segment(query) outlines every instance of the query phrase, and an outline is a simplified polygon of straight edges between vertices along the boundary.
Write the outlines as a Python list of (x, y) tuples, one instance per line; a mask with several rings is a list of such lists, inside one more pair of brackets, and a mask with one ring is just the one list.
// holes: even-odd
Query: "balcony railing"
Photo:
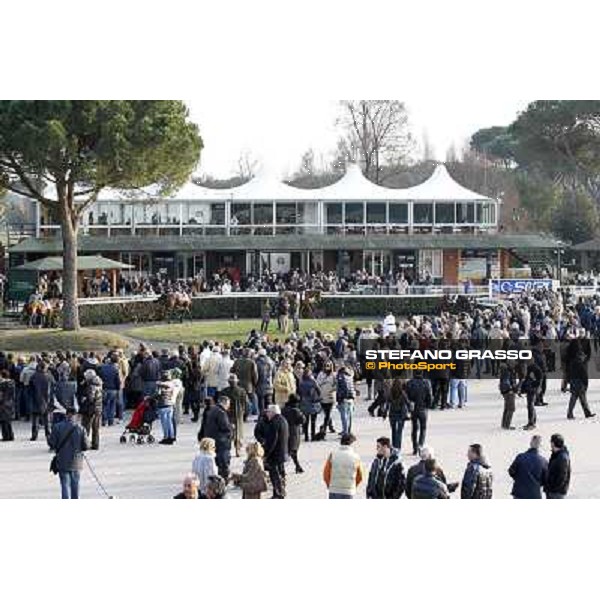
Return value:
[[(216, 235), (239, 236), (249, 235), (266, 236), (316, 234), (351, 236), (383, 235), (415, 233), (445, 234), (460, 233), (475, 233), (495, 230), (495, 225), (487, 224), (426, 225), (420, 224), (327, 224), (321, 225), (313, 223), (283, 224), (226, 225), (222, 224), (182, 224), (166, 223), (160, 224), (136, 223), (135, 226), (119, 224), (103, 225), (80, 225), (80, 235), (107, 237), (124, 235), (147, 236), (186, 236), (190, 235), (207, 236)], [(40, 225), (39, 230), (41, 237), (53, 237), (60, 234), (60, 225)]]

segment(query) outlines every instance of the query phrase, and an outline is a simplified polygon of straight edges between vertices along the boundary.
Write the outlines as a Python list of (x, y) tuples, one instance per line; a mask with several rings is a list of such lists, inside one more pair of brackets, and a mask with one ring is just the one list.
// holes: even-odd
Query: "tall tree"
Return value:
[(470, 141), (470, 148), (482, 155), (488, 160), (497, 161), (506, 168), (510, 167), (514, 162), (516, 140), (507, 127), (499, 126), (493, 126), (493, 127), (481, 129), (473, 134)]
[(600, 205), (600, 101), (566, 101), (549, 100), (532, 102), (510, 127), (508, 132), (515, 140), (515, 159), (520, 168), (524, 168), (529, 172), (540, 172), (556, 183), (574, 190), (581, 186)]
[(381, 180), (381, 171), (384, 164), (403, 162), (412, 148), (412, 139), (408, 125), (408, 116), (404, 103), (396, 100), (345, 100), (341, 103), (341, 114), (337, 123), (343, 128), (349, 147), (357, 149), (364, 164), (363, 169), (366, 177), (379, 184)]
[(237, 173), (238, 178), (243, 181), (249, 181), (256, 173), (258, 165), (258, 161), (249, 150), (243, 150), (238, 158)]
[[(107, 187), (134, 190), (154, 185), (153, 193), (160, 197), (169, 193), (186, 182), (199, 159), (202, 143), (197, 126), (189, 121), (187, 107), (181, 101), (2, 101), (0, 105), (0, 180), (6, 188), (36, 200), (48, 209), (61, 225), (63, 249), (63, 328), (74, 331), (80, 327), (77, 303), (77, 237), (83, 211), (95, 202), (100, 192)], [(34, 181), (41, 176), (47, 187), (40, 191)]]
[(434, 161), (436, 157), (435, 156), (435, 149), (432, 144), (428, 134), (426, 130), (424, 130), (422, 136), (421, 148), (422, 160), (425, 161)]

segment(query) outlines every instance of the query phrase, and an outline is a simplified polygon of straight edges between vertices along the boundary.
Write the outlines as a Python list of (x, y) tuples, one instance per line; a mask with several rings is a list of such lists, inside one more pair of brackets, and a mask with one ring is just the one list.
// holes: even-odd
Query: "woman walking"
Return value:
[(287, 420), (289, 432), (288, 443), (288, 452), (295, 465), (296, 473), (303, 473), (304, 471), (299, 462), (298, 457), (298, 453), (301, 441), (302, 430), (306, 422), (306, 417), (299, 408), (299, 399), (297, 395), (291, 394), (288, 401), (282, 411), (282, 416)]
[(335, 433), (331, 415), (334, 404), (336, 400), (336, 376), (333, 369), (333, 363), (330, 361), (326, 361), (323, 371), (319, 372), (316, 381), (320, 390), (321, 404), (324, 416), (320, 431), (324, 440), (327, 432)]
[(306, 367), (301, 377), (299, 385), (300, 409), (306, 418), (303, 428), (304, 438), (307, 443), (309, 440), (309, 427), (310, 429), (310, 441), (314, 441), (316, 432), (316, 423), (317, 415), (321, 410), (321, 403), (320, 390), (313, 375), (310, 367)]

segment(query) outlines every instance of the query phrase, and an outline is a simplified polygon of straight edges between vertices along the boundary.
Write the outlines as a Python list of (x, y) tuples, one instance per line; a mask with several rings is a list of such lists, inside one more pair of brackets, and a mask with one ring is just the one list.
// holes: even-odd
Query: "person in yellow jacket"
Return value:
[(354, 499), (358, 487), (363, 480), (364, 476), (363, 468), (359, 456), (351, 446), (356, 440), (355, 436), (350, 433), (344, 433), (341, 437), (339, 448), (330, 454), (324, 466), (323, 477), (329, 492), (329, 499)]
[(281, 408), (287, 403), (290, 395), (296, 393), (296, 379), (293, 372), (290, 360), (286, 359), (276, 373), (273, 381), (274, 395), (274, 402)]

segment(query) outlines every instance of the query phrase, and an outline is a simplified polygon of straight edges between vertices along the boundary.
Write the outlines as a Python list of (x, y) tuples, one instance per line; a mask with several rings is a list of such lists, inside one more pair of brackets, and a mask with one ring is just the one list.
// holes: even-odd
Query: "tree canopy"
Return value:
[(199, 159), (202, 144), (197, 125), (189, 121), (187, 107), (180, 101), (61, 101), (0, 101), (0, 184), (10, 190), (38, 201), (52, 212), (61, 225), (65, 265), (63, 274), (64, 324), (67, 329), (78, 329), (76, 270), (77, 238), (79, 221), (84, 210), (96, 200), (101, 190), (107, 187), (138, 191), (151, 185), (153, 195), (165, 195), (182, 185), (189, 177)]

